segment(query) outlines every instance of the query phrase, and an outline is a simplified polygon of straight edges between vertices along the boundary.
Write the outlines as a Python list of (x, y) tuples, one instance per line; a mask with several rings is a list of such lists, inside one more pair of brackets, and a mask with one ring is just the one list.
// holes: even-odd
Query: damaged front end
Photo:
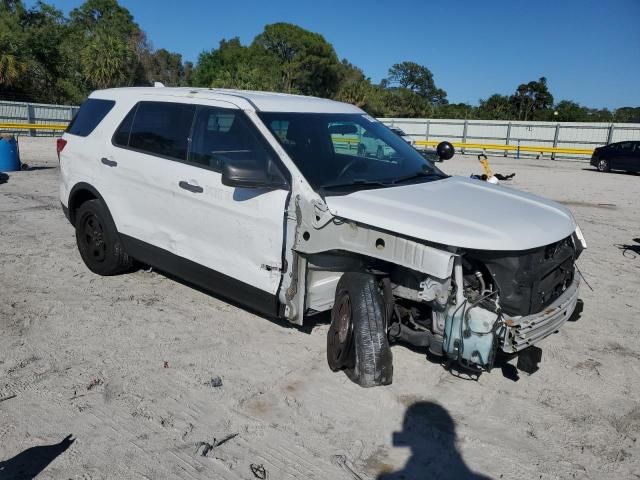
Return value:
[[(571, 317), (577, 303), (579, 279), (574, 263), (584, 247), (580, 239), (575, 235), (549, 245), (519, 252), (481, 251), (468, 250), (457, 252), (451, 285), (451, 295), (447, 304), (428, 302), (431, 315), (430, 323), (400, 316), (401, 324), (395, 327), (397, 340), (409, 341), (417, 335), (406, 330), (416, 330), (415, 325), (420, 324), (429, 333), (420, 345), (428, 344), (431, 352), (472, 369), (491, 370), (498, 349), (507, 354), (517, 354), (557, 331), (562, 324)], [(416, 304), (407, 316), (412, 317), (421, 308)]]
[(491, 370), (498, 351), (511, 355), (518, 354), (557, 330), (570, 317), (576, 306), (579, 282), (575, 262), (586, 245), (578, 229), (574, 234), (548, 245), (521, 251), (478, 250), (435, 244), (406, 237), (333, 215), (321, 202), (310, 203), (295, 197), (288, 218), (288, 243), (293, 246), (288, 252), (287, 264), (291, 266), (284, 276), (280, 295), (284, 317), (293, 323), (302, 324), (304, 316), (332, 309), (339, 279), (347, 272), (365, 273), (376, 278), (385, 304), (386, 332), (390, 342), (401, 342), (428, 349), (433, 354), (474, 370)]

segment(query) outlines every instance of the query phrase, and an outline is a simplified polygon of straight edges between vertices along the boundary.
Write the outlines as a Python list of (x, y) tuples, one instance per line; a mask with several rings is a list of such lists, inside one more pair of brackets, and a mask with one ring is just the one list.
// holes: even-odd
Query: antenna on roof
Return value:
[(162, 88), (166, 86), (163, 83), (159, 82), (154, 82), (153, 86), (156, 88)]

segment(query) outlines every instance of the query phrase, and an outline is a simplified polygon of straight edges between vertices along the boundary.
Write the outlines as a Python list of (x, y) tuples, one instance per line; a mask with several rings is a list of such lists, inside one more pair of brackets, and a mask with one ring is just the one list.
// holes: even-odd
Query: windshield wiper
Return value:
[(361, 179), (356, 179), (350, 182), (330, 183), (323, 184), (318, 188), (326, 190), (329, 189), (337, 189), (353, 187), (382, 187), (390, 185), (388, 182), (376, 181)]
[(420, 178), (427, 178), (432, 177), (443, 178), (447, 178), (447, 175), (435, 172), (418, 171), (412, 174), (397, 178), (390, 182), (390, 183), (394, 185), (408, 181)]

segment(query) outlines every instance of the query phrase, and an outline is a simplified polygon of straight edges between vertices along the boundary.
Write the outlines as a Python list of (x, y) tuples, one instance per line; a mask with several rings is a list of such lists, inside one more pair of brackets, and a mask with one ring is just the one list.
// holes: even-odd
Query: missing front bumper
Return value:
[(574, 281), (558, 299), (538, 313), (522, 317), (514, 317), (504, 316), (504, 321), (508, 328), (503, 341), (502, 350), (507, 353), (516, 353), (530, 346), (534, 345), (559, 329), (571, 316), (576, 307), (579, 291), (579, 276), (574, 274)]

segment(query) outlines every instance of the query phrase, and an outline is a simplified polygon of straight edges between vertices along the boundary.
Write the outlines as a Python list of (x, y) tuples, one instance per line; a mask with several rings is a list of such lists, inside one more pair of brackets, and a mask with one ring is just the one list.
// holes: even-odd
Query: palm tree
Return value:
[(17, 59), (15, 55), (4, 53), (0, 53), (0, 86), (6, 87), (14, 85), (23, 77), (27, 70), (27, 64)]
[(81, 61), (84, 77), (92, 84), (98, 88), (106, 88), (126, 85), (126, 84), (134, 57), (134, 53), (131, 48), (127, 43), (116, 37), (106, 34), (98, 34), (93, 38), (81, 52)]

